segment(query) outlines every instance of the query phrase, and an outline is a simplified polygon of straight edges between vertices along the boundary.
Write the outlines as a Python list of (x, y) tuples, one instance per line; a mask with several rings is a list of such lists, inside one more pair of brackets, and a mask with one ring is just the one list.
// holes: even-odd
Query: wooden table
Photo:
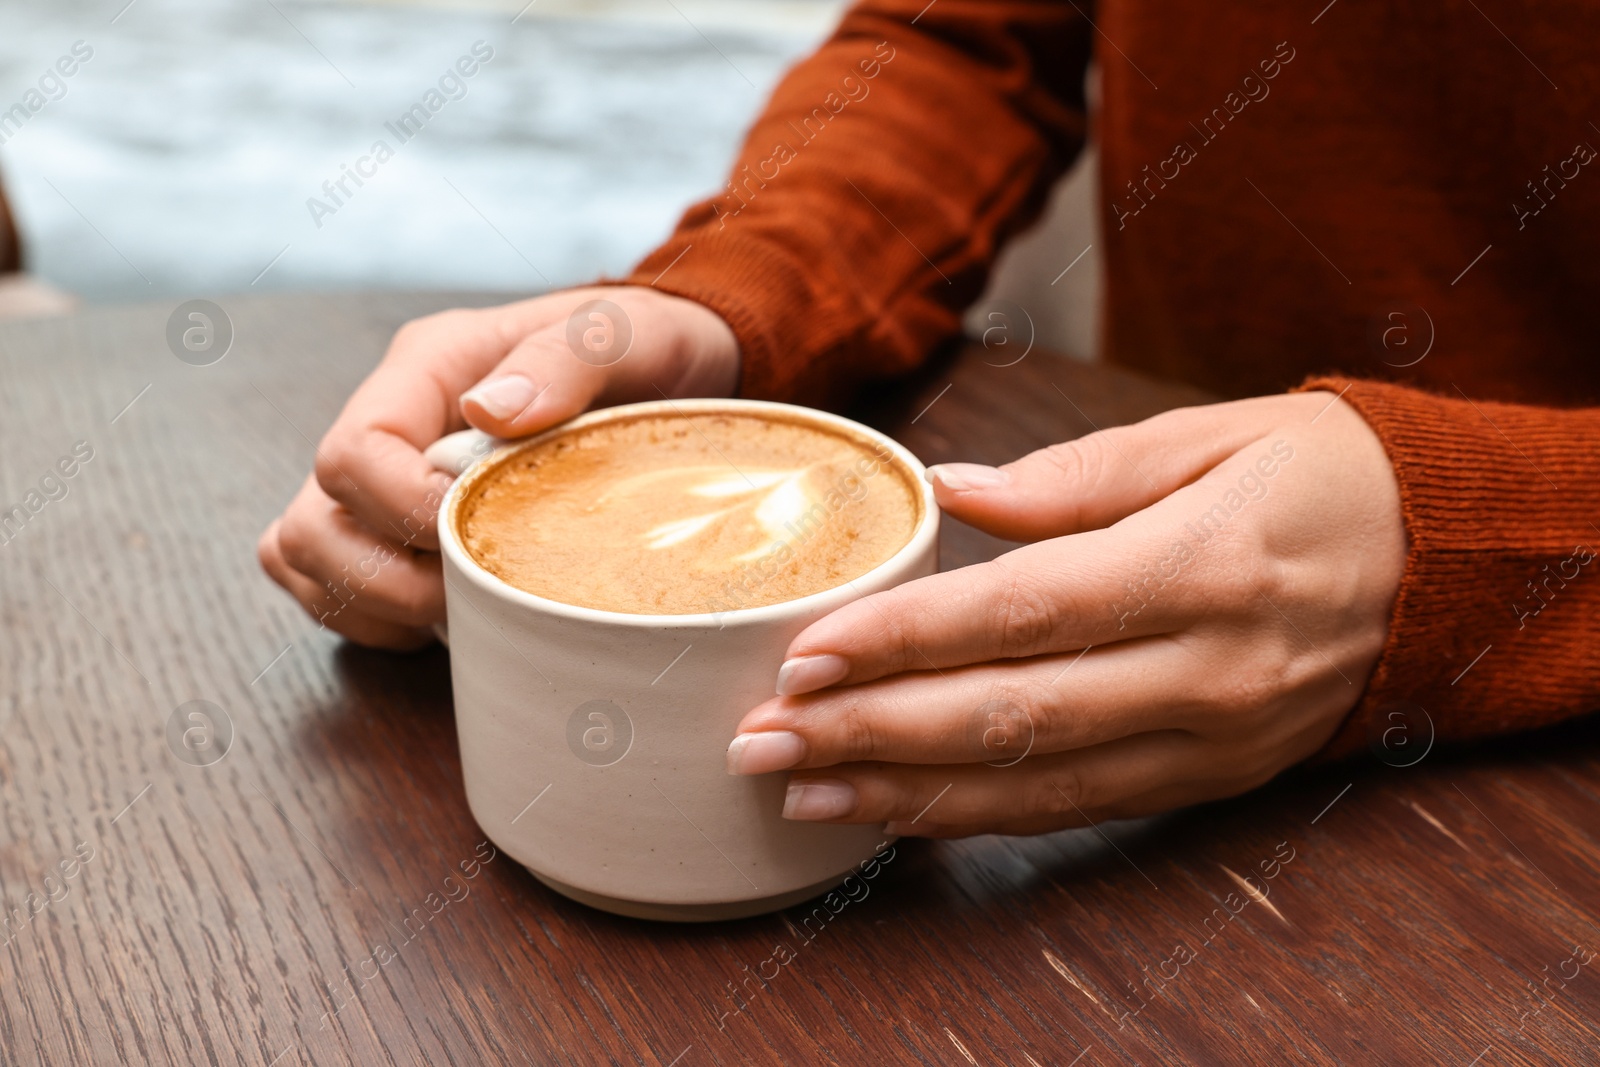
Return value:
[[(225, 299), (237, 338), (223, 361), (199, 368), (174, 359), (164, 335), (175, 301), (0, 328), (0, 509), (63, 485), (0, 551), (0, 671), (0, 936), (0, 1062), (69, 1064), (795, 1064), (1082, 1065), (1192, 1063), (1599, 1063), (1600, 963), (1577, 963), (1599, 948), (1600, 725), (1591, 720), (1467, 753), (1433, 752), (1410, 768), (1375, 760), (1299, 773), (1244, 798), (1166, 817), (1025, 839), (901, 844), (865, 896), (806, 938), (791, 913), (701, 928), (654, 925), (600, 914), (551, 894), (505, 856), (491, 859), (464, 801), (444, 651), (397, 657), (349, 647), (318, 629), (256, 569), (253, 542), (305, 476), (316, 440), (402, 320), (453, 302), (447, 295)], [(1205, 398), (1192, 391), (1035, 353), (1015, 366), (975, 348), (878, 402), (871, 416), (925, 459), (1004, 460), (1035, 446)], [(175, 710), (198, 699), (223, 708), (234, 736), (224, 759), (204, 767), (179, 762), (167, 738)], [(954, 527), (944, 549), (949, 567), (988, 557), (1003, 546)], [(58, 484), (45, 477), (81, 440), (93, 454)], [(782, 944), (795, 956), (781, 970), (766, 962)], [(1243, 896), (1246, 874), (1265, 899)]]

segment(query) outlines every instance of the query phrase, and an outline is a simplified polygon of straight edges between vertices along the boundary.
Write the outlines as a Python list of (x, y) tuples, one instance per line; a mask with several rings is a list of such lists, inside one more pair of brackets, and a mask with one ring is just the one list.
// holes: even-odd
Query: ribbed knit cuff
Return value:
[(1371, 746), (1376, 752), (1389, 722), (1404, 722), (1420, 752), (1426, 726), (1439, 741), (1463, 740), (1544, 725), (1600, 707), (1600, 563), (1593, 558), (1600, 541), (1600, 482), (1595, 476), (1600, 449), (1600, 411), (1542, 408), (1436, 395), (1394, 384), (1317, 377), (1299, 388), (1337, 393), (1358, 411), (1381, 439), (1397, 477), (1410, 547), (1385, 647), (1361, 702), (1320, 756), (1341, 757)]
[(718, 227), (714, 211), (701, 204), (687, 214), (677, 234), (647, 256), (622, 282), (650, 287), (697, 302), (713, 310), (728, 323), (740, 345), (741, 373), (739, 395), (751, 398), (823, 404), (844, 394), (850, 386), (814, 360), (808, 363), (798, 357), (798, 336), (785, 346), (780, 335), (786, 322), (798, 327), (804, 318), (806, 349), (825, 352), (830, 346), (820, 335), (836, 317), (808, 279), (796, 272), (789, 257), (774, 254), (773, 243), (754, 233)]

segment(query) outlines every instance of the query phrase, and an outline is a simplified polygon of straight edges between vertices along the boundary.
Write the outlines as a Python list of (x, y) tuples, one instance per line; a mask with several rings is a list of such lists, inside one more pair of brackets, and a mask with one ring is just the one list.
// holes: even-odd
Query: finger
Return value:
[(856, 686), (829, 689), (799, 697), (775, 697), (746, 714), (728, 751), (729, 772), (749, 775), (878, 759), (908, 764), (1015, 763), (1025, 757), (1082, 748), (1157, 729), (1185, 729), (1215, 717), (1216, 705), (1207, 688), (1193, 685), (1194, 663), (1178, 646), (1190, 638), (1165, 636), (1115, 643), (1081, 652), (957, 668), (942, 672), (910, 672)]
[(480, 430), (502, 437), (523, 436), (562, 421), (594, 405), (610, 405), (675, 396), (730, 396), (736, 389), (738, 374), (738, 342), (729, 324), (703, 304), (640, 286), (614, 286), (572, 291), (551, 300), (551, 308), (560, 313), (526, 335), (486, 378), (461, 397), (461, 410), (469, 422)]
[(1106, 527), (1187, 485), (1262, 433), (1262, 426), (1249, 410), (1257, 400), (1173, 410), (1132, 425), (1112, 428), (1044, 448), (998, 468), (962, 463), (943, 464), (930, 468), (929, 478), (941, 508), (953, 517), (1008, 540), (1031, 541)]
[(499, 437), (514, 438), (533, 433), (585, 411), (605, 391), (611, 372), (608, 366), (593, 365), (578, 357), (569, 346), (564, 321), (547, 325), (523, 339), (486, 377), (461, 396), (460, 409), (467, 421), (480, 430)]
[(423, 456), (423, 449), (447, 433), (464, 427), (456, 399), (509, 352), (527, 329), (538, 328), (553, 312), (532, 301), (497, 309), (451, 311), (410, 322), (397, 333), (381, 364), (357, 389), (317, 449), (316, 474), (324, 492), (350, 510), (366, 526), (409, 545), (435, 550), (437, 510), (452, 478), (435, 470)]
[(1012, 767), (998, 768), (980, 764), (929, 766), (876, 763), (850, 764), (828, 769), (824, 776), (802, 771), (790, 777), (783, 814), (786, 819), (848, 824), (932, 820), (949, 825), (982, 825), (1046, 815), (1100, 817), (1124, 803), (1163, 786), (1212, 775), (1202, 759), (1214, 749), (1199, 739), (1179, 731), (1137, 735), (1085, 749), (1026, 760)]
[(353, 606), (344, 605), (329, 594), (323, 585), (293, 570), (283, 558), (278, 541), (279, 523), (274, 522), (258, 541), (258, 558), (265, 572), (296, 599), (303, 609), (323, 626), (359, 644), (369, 647), (403, 651), (415, 650), (434, 642), (435, 636), (431, 630), (405, 626), (370, 616)]
[(314, 479), (308, 479), (282, 519), (278, 535), (279, 550), (291, 569), (324, 585), (341, 604), (360, 600), (362, 613), (411, 627), (426, 627), (445, 618), (445, 606), (441, 556), (436, 553), (416, 550), (373, 535), (346, 509), (326, 495)]
[[(1268, 501), (1271, 480), (1295, 454), (1291, 443), (1268, 436), (1251, 440), (1201, 477), (1112, 527), (1027, 545), (988, 563), (927, 577), (848, 604), (808, 627), (791, 643), (777, 681), (778, 694), (795, 695), (842, 683), (855, 684), (905, 670), (940, 669), (995, 659), (1023, 657), (1184, 630), (1260, 597), (1253, 575), (1258, 562), (1267, 558), (1260, 517), (1286, 506), (1283, 495)], [(1237, 518), (1248, 506), (1258, 521)]]
[(806, 629), (790, 645), (776, 683), (779, 695), (796, 695), (836, 684), (854, 684), (909, 670), (942, 670), (967, 664), (1053, 653), (1184, 629), (1217, 607), (1196, 583), (1165, 579), (1154, 610), (1144, 610), (1152, 599), (1139, 591), (1149, 584), (1150, 560), (1161, 560), (1174, 535), (1157, 522), (1144, 527), (1090, 532), (1025, 546), (989, 562), (922, 578), (843, 606)]

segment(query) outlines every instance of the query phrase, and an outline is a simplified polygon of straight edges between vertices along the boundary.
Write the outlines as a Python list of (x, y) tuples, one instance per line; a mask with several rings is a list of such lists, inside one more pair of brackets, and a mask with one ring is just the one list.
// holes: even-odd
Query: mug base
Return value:
[(821, 895), (839, 884), (844, 877), (843, 873), (804, 888), (770, 896), (748, 900), (705, 904), (679, 904), (637, 901), (608, 896), (579, 889), (529, 868), (530, 873), (545, 886), (568, 898), (597, 909), (631, 918), (669, 922), (711, 922), (741, 919), (778, 911)]

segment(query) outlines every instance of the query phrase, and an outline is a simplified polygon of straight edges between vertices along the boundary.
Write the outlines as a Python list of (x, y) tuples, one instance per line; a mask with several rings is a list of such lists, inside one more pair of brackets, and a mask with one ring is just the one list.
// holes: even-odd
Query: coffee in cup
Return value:
[(583, 426), (515, 452), (479, 477), (456, 511), (461, 541), (473, 560), (511, 586), (560, 603), (631, 614), (674, 615), (725, 611), (783, 602), (844, 585), (888, 560), (909, 541), (922, 516), (922, 496), (908, 472), (881, 443), (848, 432), (782, 415), (725, 411), (690, 416), (667, 410)]
[(782, 818), (787, 775), (732, 776), (725, 769), (726, 748), (745, 712), (771, 696), (787, 647), (803, 629), (841, 606), (937, 571), (939, 511), (916, 457), (886, 435), (829, 413), (754, 400), (663, 400), (591, 412), (529, 440), (501, 443), (467, 431), (428, 448), (429, 462), (459, 476), (444, 500), (439, 522), (455, 712), (467, 801), (488, 838), (548, 886), (575, 900), (624, 915), (676, 921), (722, 920), (780, 909), (826, 891), (884, 845), (883, 826), (798, 822)]

